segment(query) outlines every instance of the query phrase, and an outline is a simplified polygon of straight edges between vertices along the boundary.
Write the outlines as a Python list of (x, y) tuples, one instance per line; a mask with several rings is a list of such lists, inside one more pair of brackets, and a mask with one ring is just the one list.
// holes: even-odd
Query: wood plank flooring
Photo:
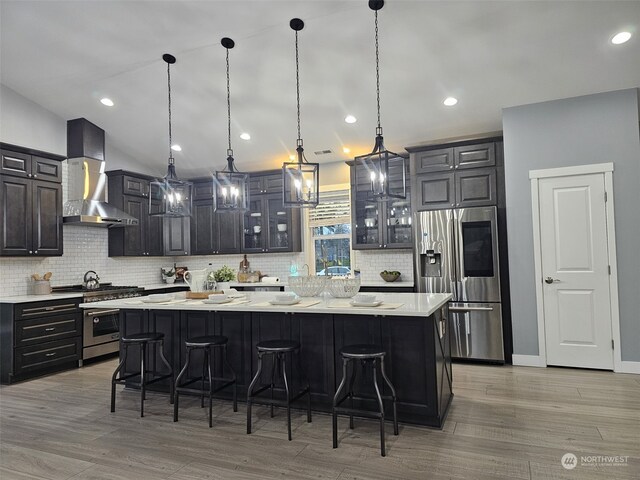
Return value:
[[(340, 419), (340, 448), (332, 450), (330, 416), (316, 414), (309, 425), (301, 411), (293, 414), (293, 442), (286, 441), (286, 416), (281, 409), (272, 420), (266, 407), (255, 407), (254, 434), (245, 435), (245, 408), (234, 414), (229, 403), (214, 402), (214, 428), (208, 429), (206, 409), (201, 409), (197, 398), (181, 397), (180, 422), (172, 423), (172, 409), (165, 395), (149, 393), (144, 418), (139, 419), (139, 394), (118, 388), (116, 413), (109, 413), (110, 376), (116, 365), (114, 359), (49, 377), (0, 388), (0, 480), (38, 479), (111, 480), (121, 479), (222, 480), (307, 479), (332, 480), (467, 479), (480, 480), (543, 479), (576, 480), (609, 479), (631, 480), (640, 478), (640, 380), (637, 376), (585, 370), (454, 364), (454, 400), (443, 431), (402, 425), (399, 437), (393, 437), (390, 423), (387, 430), (387, 458), (380, 458), (377, 423), (367, 420), (356, 420), (356, 430), (348, 430), (348, 419)], [(569, 471), (559, 461), (567, 452), (580, 456), (607, 455), (629, 456), (623, 465), (580, 465)]]

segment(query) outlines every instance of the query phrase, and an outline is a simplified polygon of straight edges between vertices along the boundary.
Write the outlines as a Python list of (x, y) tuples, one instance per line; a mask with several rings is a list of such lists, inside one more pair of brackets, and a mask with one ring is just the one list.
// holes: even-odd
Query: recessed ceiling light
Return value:
[(458, 100), (456, 98), (452, 97), (447, 97), (443, 102), (444, 105), (447, 106), (453, 106), (457, 104), (458, 102)]
[(344, 120), (347, 123), (352, 124), (357, 122), (357, 118), (355, 116), (351, 115), (347, 115)]
[(245, 132), (240, 134), (240, 138), (244, 140), (250, 140), (251, 138), (250, 134)]
[(173, 144), (171, 147), (172, 150), (178, 152), (182, 151), (182, 150), (181, 146), (177, 144)]
[(624, 31), (618, 33), (611, 38), (611, 43), (616, 44), (616, 45), (625, 43), (630, 39), (632, 35), (630, 32)]
[(343, 147), (343, 153), (347, 154), (350, 153), (350, 149), (347, 147)]
[(110, 107), (114, 106), (114, 102), (110, 99), (105, 97), (106, 98), (103, 98), (99, 101), (104, 105)]

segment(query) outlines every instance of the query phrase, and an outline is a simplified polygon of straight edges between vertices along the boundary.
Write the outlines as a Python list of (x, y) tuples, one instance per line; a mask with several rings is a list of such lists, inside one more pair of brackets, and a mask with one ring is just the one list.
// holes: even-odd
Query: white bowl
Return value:
[(354, 301), (358, 303), (365, 304), (371, 304), (375, 302), (376, 300), (376, 295), (372, 294), (358, 293), (358, 294), (354, 296)]
[(275, 300), (279, 302), (286, 302), (294, 300), (296, 297), (296, 295), (291, 293), (286, 293), (282, 294), (279, 294), (275, 296)]
[(261, 231), (261, 226), (254, 226), (253, 229), (254, 233), (260, 233)]
[(333, 277), (327, 284), (327, 289), (332, 296), (338, 298), (349, 298), (355, 296), (359, 291), (361, 283), (360, 277), (350, 278), (339, 278)]
[(279, 232), (283, 232), (287, 231), (287, 224), (279, 224), (278, 223), (277, 228)]
[(372, 218), (366, 218), (364, 221), (366, 227), (374, 227), (376, 223), (376, 220)]
[(327, 276), (322, 275), (318, 276), (288, 276), (288, 282), (289, 288), (296, 294), (301, 297), (311, 297), (318, 296), (324, 289), (328, 280), (331, 278)]

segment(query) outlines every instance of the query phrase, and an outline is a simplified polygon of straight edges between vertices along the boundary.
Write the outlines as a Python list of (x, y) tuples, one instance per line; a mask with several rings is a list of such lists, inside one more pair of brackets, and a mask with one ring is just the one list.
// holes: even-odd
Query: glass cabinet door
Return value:
[(291, 251), (292, 246), (291, 241), (291, 221), (290, 221), (292, 210), (284, 208), (282, 194), (278, 193), (273, 195), (266, 196), (268, 221), (267, 223), (268, 233), (268, 243), (266, 247), (268, 251)]
[(355, 213), (355, 220), (353, 240), (353, 247), (361, 249), (372, 248), (380, 248), (382, 244), (382, 226), (380, 220), (380, 204), (376, 201), (367, 200), (368, 190), (363, 185), (361, 190), (356, 188), (353, 206)]
[(267, 228), (267, 220), (264, 213), (264, 199), (259, 196), (250, 197), (249, 208), (244, 214), (243, 229), (243, 251), (254, 252), (262, 252), (266, 247), (266, 242), (264, 237), (268, 235)]
[[(385, 234), (383, 243), (386, 248), (410, 248), (413, 240), (412, 235), (412, 215), (410, 198), (411, 198), (410, 184), (408, 180), (410, 174), (406, 171), (406, 199), (391, 199), (381, 204), (385, 212), (384, 226)], [(401, 173), (390, 171), (389, 180), (391, 183), (403, 181)]]

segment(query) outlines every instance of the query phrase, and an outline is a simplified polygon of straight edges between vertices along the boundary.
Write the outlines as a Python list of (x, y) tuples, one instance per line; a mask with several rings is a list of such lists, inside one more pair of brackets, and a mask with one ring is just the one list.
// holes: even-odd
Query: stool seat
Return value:
[(124, 343), (133, 343), (154, 342), (161, 341), (164, 337), (164, 333), (141, 332), (143, 333), (132, 334), (121, 337), (121, 341)]
[(256, 348), (258, 352), (285, 353), (294, 351), (300, 348), (300, 343), (296, 341), (290, 340), (279, 339), (273, 340), (264, 341), (257, 343)]
[(343, 347), (340, 352), (343, 357), (361, 359), (382, 357), (385, 355), (385, 351), (383, 347), (378, 345), (362, 344), (355, 345), (351, 345)]
[(202, 347), (217, 346), (224, 345), (228, 343), (228, 338), (224, 336), (218, 335), (205, 335), (207, 336), (202, 336), (190, 338), (185, 341), (185, 347)]

